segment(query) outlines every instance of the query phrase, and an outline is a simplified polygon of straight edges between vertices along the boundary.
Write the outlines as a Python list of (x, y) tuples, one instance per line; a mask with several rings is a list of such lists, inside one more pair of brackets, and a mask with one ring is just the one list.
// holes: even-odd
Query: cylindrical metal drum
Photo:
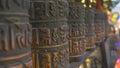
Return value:
[(85, 25), (84, 21), (85, 15), (85, 10), (82, 3), (79, 1), (75, 2), (77, 1), (69, 1), (69, 14), (68, 19), (69, 19), (68, 23), (69, 27), (69, 44), (70, 58), (70, 62), (81, 61), (79, 60), (84, 54), (84, 43), (85, 35), (84, 37), (85, 33)]
[(95, 13), (95, 20), (96, 24), (95, 29), (96, 39), (96, 43), (102, 42), (104, 40), (105, 36), (105, 30), (104, 32), (105, 28), (105, 24), (104, 19), (105, 21), (104, 17), (105, 19), (104, 14), (101, 10), (99, 10), (97, 9)]
[(86, 43), (87, 42), (85, 46), (86, 51), (87, 50), (91, 50), (90, 49), (95, 47), (95, 31), (94, 33), (95, 29), (94, 21), (95, 17), (94, 19), (95, 12), (94, 14), (94, 8), (88, 6), (91, 4), (88, 3), (86, 8), (85, 9), (85, 25), (86, 31), (85, 29), (86, 34), (85, 32)]
[(99, 13), (100, 20), (99, 18), (100, 24), (99, 29), (100, 27), (99, 34), (99, 38), (100, 36), (99, 41), (102, 42), (103, 38), (104, 34), (103, 36), (103, 22), (102, 17), (103, 19), (102, 15), (103, 17), (103, 13), (100, 9), (100, 15)]
[(95, 30), (96, 38), (95, 37), (96, 43), (99, 43), (101, 39), (101, 26), (102, 28), (101, 21), (102, 23), (101, 18), (101, 14), (100, 16), (101, 11), (100, 10), (96, 10), (95, 13), (95, 24), (96, 22), (95, 26)]
[(106, 16), (105, 17), (106, 13), (104, 12), (102, 12), (102, 14), (101, 18), (102, 22), (101, 21), (102, 25), (101, 28), (102, 26), (101, 31), (102, 31), (101, 35), (101, 39), (104, 40), (105, 38), (105, 32), (106, 28), (105, 24), (109, 22), (105, 22), (104, 20), (108, 18), (105, 18)]
[(110, 29), (110, 25), (109, 25), (107, 13), (104, 13), (103, 15), (104, 19), (103, 20), (105, 27), (104, 32), (105, 30), (105, 37), (107, 37), (109, 32), (111, 31), (109, 31)]
[(34, 68), (69, 68), (69, 50), (67, 36), (68, 38), (68, 29), (67, 22), (68, 6), (68, 2), (65, 0), (32, 0), (31, 4), (31, 10), (32, 8), (30, 15), (31, 13), (31, 17), (30, 21), (32, 25), (33, 29), (32, 31), (33, 33), (33, 39), (32, 52), (33, 52), (32, 56)]
[(27, 11), (29, 8), (29, 2), (30, 4), (29, 0), (0, 0), (0, 68), (32, 68), (31, 51), (31, 45), (32, 41), (31, 40), (32, 32), (31, 27), (29, 23), (29, 19), (27, 18), (29, 18), (28, 11)]

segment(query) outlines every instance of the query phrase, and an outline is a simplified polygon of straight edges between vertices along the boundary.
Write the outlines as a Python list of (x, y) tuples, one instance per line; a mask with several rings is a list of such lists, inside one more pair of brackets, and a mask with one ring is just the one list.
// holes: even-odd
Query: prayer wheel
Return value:
[(106, 27), (105, 24), (108, 23), (104, 21), (104, 17), (106, 20), (105, 16), (106, 17), (105, 15), (107, 14), (104, 12), (102, 12), (101, 19), (102, 22), (100, 23), (102, 24), (101, 29), (102, 33), (101, 34), (101, 40), (103, 41), (105, 38), (105, 33)]
[(32, 32), (31, 25), (29, 23), (29, 17), (28, 13), (29, 5), (30, 4), (29, 0), (0, 0), (0, 68), (32, 68), (31, 50), (32, 38), (31, 40)]
[(100, 28), (99, 32), (100, 30), (99, 35), (100, 37), (99, 40), (101, 43), (103, 39), (104, 34), (103, 36), (103, 30), (104, 32), (103, 27), (103, 19), (102, 21), (103, 16), (102, 18), (103, 12), (101, 10), (99, 15), (100, 19), (99, 22), (100, 20), (100, 27), (98, 28)]
[(105, 39), (107, 37), (109, 32), (109, 28), (110, 26), (108, 22), (108, 18), (107, 13), (103, 13), (103, 19), (104, 29), (104, 33)]
[(100, 10), (96, 10), (95, 13), (95, 24), (96, 22), (95, 29), (96, 39), (96, 43), (98, 43), (102, 40), (102, 36), (101, 38), (102, 35), (101, 32), (102, 34), (102, 23), (101, 16), (102, 18), (101, 13), (101, 11)]
[(86, 0), (86, 4), (85, 13), (85, 29), (86, 27), (85, 32), (85, 39), (86, 41), (85, 50), (89, 50), (95, 47), (95, 31), (94, 33), (95, 29), (94, 17), (95, 15), (94, 8), (92, 6), (91, 2), (87, 0)]
[(83, 4), (82, 5), (81, 0), (76, 0), (78, 1), (68, 1), (69, 3), (69, 13), (68, 18), (69, 32), (69, 44), (70, 58), (70, 62), (73, 62), (80, 61), (80, 59), (84, 54), (85, 53), (84, 48), (85, 42), (84, 44), (85, 36), (85, 25), (84, 21), (85, 15), (85, 10)]
[(32, 25), (33, 29), (32, 28), (33, 37), (32, 52), (33, 68), (69, 68), (69, 50), (67, 36), (68, 38), (68, 27), (67, 22), (68, 6), (68, 2), (65, 0), (32, 0), (31, 3), (31, 9), (32, 9), (30, 13), (31, 14), (30, 21)]

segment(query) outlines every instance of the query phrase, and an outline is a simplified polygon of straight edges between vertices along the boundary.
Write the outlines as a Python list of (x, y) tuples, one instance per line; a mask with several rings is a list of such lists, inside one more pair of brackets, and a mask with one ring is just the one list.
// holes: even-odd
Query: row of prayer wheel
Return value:
[(92, 3), (92, 7), (87, 6), (90, 5), (90, 1), (85, 1), (86, 5), (86, 9), (83, 2), (82, 4), (81, 0), (75, 0), (77, 1), (71, 0), (30, 0), (0, 0), (0, 68), (69, 68), (70, 64), (70, 62), (75, 62), (74, 59), (78, 59), (82, 57), (84, 57), (83, 56), (87, 50), (90, 50), (94, 48), (96, 43), (98, 43), (103, 40), (107, 35), (107, 30), (108, 24), (106, 24), (107, 22), (107, 15), (99, 10), (95, 9), (95, 3)]

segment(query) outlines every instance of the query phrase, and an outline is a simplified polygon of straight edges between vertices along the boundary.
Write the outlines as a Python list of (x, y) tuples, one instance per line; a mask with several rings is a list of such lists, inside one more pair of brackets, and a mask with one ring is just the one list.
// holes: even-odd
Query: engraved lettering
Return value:
[(25, 38), (22, 34), (18, 34), (17, 37), (17, 42), (19, 47), (22, 48), (25, 46)]
[(44, 43), (50, 45), (51, 43), (51, 35), (50, 37), (51, 34), (50, 29), (46, 28), (41, 28), (39, 29), (42, 34), (41, 39), (43, 44)]
[(64, 16), (63, 7), (63, 2), (62, 1), (58, 1), (58, 5), (59, 11), (59, 16)]
[(1, 29), (0, 27), (1, 31), (0, 29), (0, 41), (1, 47), (4, 49), (2, 50), (8, 51), (9, 50), (9, 46), (8, 42), (9, 44), (8, 39), (8, 26), (4, 25), (0, 25)]
[(73, 41), (73, 51), (74, 53), (78, 53), (79, 51), (79, 46), (78, 41)]
[(67, 38), (66, 34), (65, 33), (65, 28), (66, 27), (62, 26), (60, 28), (60, 37), (63, 42), (66, 42)]
[(54, 68), (58, 68), (58, 64), (57, 66), (58, 63), (57, 63), (59, 59), (58, 58), (58, 54), (59, 53), (55, 52), (53, 54), (53, 59), (54, 63), (52, 64), (54, 64)]
[(39, 39), (38, 33), (38, 29), (33, 29), (33, 33), (32, 31), (33, 35), (33, 44), (38, 45), (39, 44), (39, 40), (38, 37)]
[(51, 56), (48, 54), (43, 54), (41, 55), (42, 59), (42, 63), (41, 61), (42, 67), (43, 68), (51, 68)]
[(15, 48), (15, 39), (14, 36), (15, 38), (13, 26), (11, 26), (11, 49), (14, 50)]
[(85, 43), (81, 40), (80, 39), (79, 46), (80, 44), (79, 50), (82, 55), (83, 53), (82, 54), (83, 49), (84, 49), (82, 44)]
[(55, 4), (51, 2), (50, 2), (48, 6), (49, 10), (48, 8), (49, 13), (48, 11), (49, 14), (47, 15), (54, 16), (56, 15), (55, 10), (56, 12), (55, 5)]
[(34, 11), (35, 15), (35, 19), (46, 19), (45, 15), (46, 17), (46, 8), (45, 10), (46, 6), (45, 3), (41, 2), (34, 2), (34, 6), (35, 10), (34, 9), (35, 13)]
[(54, 28), (53, 31), (53, 41), (57, 42), (58, 38), (59, 40), (57, 29), (58, 28)]
[(66, 50), (61, 50), (60, 53), (61, 54), (60, 57), (60, 61), (62, 66), (66, 65), (65, 64), (65, 62), (66, 58), (65, 60)]

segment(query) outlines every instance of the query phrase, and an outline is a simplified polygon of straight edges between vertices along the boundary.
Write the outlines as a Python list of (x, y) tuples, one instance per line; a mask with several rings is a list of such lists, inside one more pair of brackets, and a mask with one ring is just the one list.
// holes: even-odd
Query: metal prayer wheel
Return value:
[(92, 8), (88, 7), (88, 4), (87, 7), (85, 9), (85, 29), (86, 27), (85, 34), (86, 42), (87, 42), (85, 46), (85, 49), (88, 50), (95, 47), (95, 35), (94, 30), (95, 32), (95, 28), (94, 25), (95, 27), (94, 22), (94, 8), (90, 7)]
[(99, 39), (101, 42), (103, 39), (103, 35), (104, 37), (103, 32), (104, 32), (103, 27), (103, 19), (102, 21), (103, 16), (103, 12), (101, 10), (99, 15), (100, 19), (100, 27), (98, 28), (100, 28), (99, 32), (100, 30), (99, 34), (100, 38)]
[(31, 9), (32, 9), (30, 14), (31, 14), (30, 22), (31, 22), (33, 28), (32, 33), (33, 31), (33, 38), (32, 53), (33, 65), (34, 67), (32, 68), (68, 68), (69, 66), (69, 51), (68, 42), (67, 38), (68, 34), (67, 17), (66, 17), (68, 13), (68, 2), (65, 0), (32, 0), (31, 5)]
[(31, 40), (32, 32), (31, 27), (29, 23), (28, 12), (27, 10), (29, 9), (29, 2), (30, 4), (29, 0), (23, 1), (25, 0), (0, 0), (0, 68), (32, 68), (31, 51), (31, 45), (32, 41)]
[(105, 37), (107, 37), (109, 32), (110, 26), (108, 22), (108, 20), (107, 13), (103, 13), (103, 19), (104, 27)]
[(69, 13), (68, 17), (69, 21), (68, 19), (69, 31), (69, 44), (70, 58), (70, 62), (71, 62), (79, 61), (79, 58), (83, 56), (84, 54), (84, 45), (85, 35), (84, 37), (85, 33), (85, 25), (84, 21), (85, 15), (85, 10), (82, 3), (80, 1), (76, 2), (76, 1), (71, 2), (73, 1), (69, 1)]
[(95, 12), (95, 38), (96, 44), (98, 42), (98, 38), (97, 35), (99, 30), (98, 29), (98, 21), (99, 23), (98, 18), (98, 14), (96, 9)]
[(102, 29), (106, 27), (105, 26), (103, 20), (103, 12), (100, 10), (96, 10), (95, 18), (96, 26), (96, 33), (95, 31), (96, 35), (96, 41), (97, 43), (101, 42), (104, 38), (104, 29)]
[(105, 32), (106, 28), (105, 25), (106, 21), (105, 23), (104, 18), (107, 19), (105, 18), (106, 16), (105, 17), (106, 13), (102, 12), (101, 21), (102, 21), (101, 24), (102, 22), (101, 31), (102, 31), (101, 35), (101, 39), (104, 40), (105, 38)]
[(101, 39), (101, 26), (102, 28), (101, 21), (102, 23), (101, 18), (100, 12), (101, 14), (100, 10), (96, 10), (95, 13), (95, 21), (96, 25), (95, 23), (95, 29), (96, 39), (95, 39), (97, 44), (98, 43), (99, 43)]

